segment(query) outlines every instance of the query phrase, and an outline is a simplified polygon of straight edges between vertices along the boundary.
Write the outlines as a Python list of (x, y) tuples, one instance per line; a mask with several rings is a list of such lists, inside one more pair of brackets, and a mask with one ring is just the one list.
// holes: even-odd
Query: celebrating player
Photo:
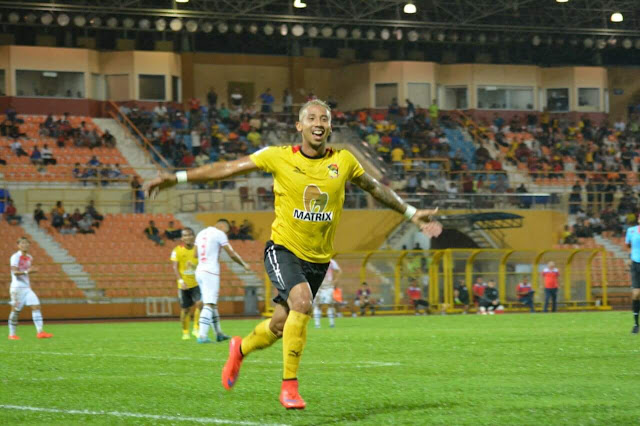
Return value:
[(199, 232), (195, 240), (198, 259), (198, 264), (196, 270), (196, 279), (201, 289), (204, 306), (200, 316), (200, 329), (198, 343), (211, 343), (208, 333), (212, 323), (216, 334), (216, 339), (219, 342), (230, 338), (222, 332), (217, 305), (220, 287), (220, 268), (219, 259), (220, 249), (224, 248), (231, 259), (242, 266), (246, 270), (250, 269), (244, 261), (233, 249), (229, 243), (227, 235), (230, 229), (230, 223), (225, 219), (220, 219), (213, 227), (209, 227)]
[(201, 296), (201, 292), (195, 277), (195, 272), (198, 262), (194, 245), (195, 235), (192, 229), (187, 227), (181, 230), (181, 238), (183, 245), (176, 246), (172, 252), (170, 259), (173, 265), (173, 269), (177, 279), (178, 287), (178, 292), (181, 309), (181, 320), (183, 332), (182, 336), (182, 340), (190, 340), (189, 325), (192, 314), (194, 319), (193, 326), (193, 335), (199, 338), (199, 318), (202, 305)]
[(334, 297), (334, 285), (337, 281), (342, 271), (335, 260), (331, 259), (329, 265), (327, 272), (323, 281), (314, 300), (313, 314), (316, 328), (320, 328), (321, 326), (320, 322), (322, 315), (322, 307), (327, 306), (327, 315), (329, 319), (330, 327), (335, 327), (335, 313), (336, 313)]
[(12, 280), (10, 286), (10, 298), (11, 310), (9, 318), (9, 334), (8, 339), (13, 340), (19, 340), (16, 331), (18, 324), (18, 319), (21, 309), (26, 305), (31, 307), (32, 318), (37, 330), (37, 339), (50, 338), (54, 335), (43, 331), (43, 320), (40, 308), (40, 303), (37, 296), (30, 287), (30, 282), (29, 275), (37, 272), (37, 267), (32, 266), (33, 258), (28, 252), (30, 246), (30, 242), (26, 237), (22, 237), (17, 240), (18, 251), (11, 256), (10, 260), (11, 274)]
[(276, 218), (272, 226), (272, 240), (267, 243), (265, 253), (265, 267), (271, 281), (277, 289), (276, 305), (272, 318), (261, 322), (246, 338), (235, 337), (231, 340), (229, 357), (222, 371), (222, 384), (228, 390), (236, 383), (243, 358), (255, 350), (267, 348), (282, 337), (284, 365), (280, 402), (286, 408), (302, 409), (306, 405), (298, 391), (297, 371), (306, 342), (306, 331), (314, 298), (325, 276), (330, 260), (334, 253), (333, 243), (345, 196), (345, 185), (349, 180), (371, 194), (375, 199), (409, 219), (428, 236), (438, 236), (442, 230), (441, 224), (430, 220), (437, 210), (418, 210), (404, 202), (396, 193), (378, 182), (366, 173), (349, 150), (334, 150), (325, 146), (331, 131), (331, 110), (325, 103), (316, 99), (302, 106), (296, 128), (302, 135), (302, 146), (267, 147), (251, 155), (234, 161), (213, 163), (173, 175), (165, 172), (145, 185), (145, 191), (153, 198), (160, 190), (185, 182), (208, 182), (258, 170), (272, 173), (274, 177), (275, 209)]

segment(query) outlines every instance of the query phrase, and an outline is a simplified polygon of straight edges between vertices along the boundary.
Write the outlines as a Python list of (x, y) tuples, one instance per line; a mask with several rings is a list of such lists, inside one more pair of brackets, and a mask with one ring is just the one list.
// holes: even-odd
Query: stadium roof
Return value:
[[(161, 34), (163, 38), (187, 34), (193, 39), (191, 49), (184, 49), (184, 43), (178, 42), (179, 50), (204, 50), (235, 49), (221, 38), (252, 36), (238, 45), (244, 47), (255, 44), (266, 53), (299, 54), (300, 47), (348, 47), (367, 50), (366, 44), (376, 43), (376, 48), (404, 46), (408, 49), (439, 51), (447, 50), (460, 51), (458, 56), (465, 56), (465, 48), (473, 47), (496, 53), (501, 49), (552, 50), (574, 50), (587, 51), (587, 56), (566, 62), (590, 62), (595, 52), (615, 49), (640, 53), (640, 0), (569, 0), (560, 4), (555, 0), (412, 0), (417, 13), (403, 13), (408, 0), (267, 0), (190, 0), (186, 3), (178, 3), (174, 0), (40, 0), (4, 1), (0, 2), (0, 22), (4, 32), (20, 33), (20, 27), (46, 27), (51, 32), (54, 27), (89, 33), (100, 30), (127, 32), (129, 38), (138, 32)], [(506, 59), (501, 62), (538, 62), (535, 52), (515, 59)], [(620, 22), (612, 22), (612, 13), (620, 13), (624, 19)], [(543, 60), (553, 55), (545, 52), (539, 55)], [(293, 4), (306, 4), (304, 8), (296, 8)], [(258, 39), (272, 39), (262, 45)], [(293, 52), (291, 44), (300, 44)], [(621, 62), (629, 62), (628, 54)]]

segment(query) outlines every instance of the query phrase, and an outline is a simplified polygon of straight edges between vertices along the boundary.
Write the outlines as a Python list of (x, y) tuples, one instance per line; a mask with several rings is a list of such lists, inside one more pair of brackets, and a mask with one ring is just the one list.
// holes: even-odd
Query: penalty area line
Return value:
[(112, 416), (122, 418), (135, 418), (159, 420), (174, 421), (180, 421), (207, 424), (228, 424), (250, 426), (256, 426), (260, 425), (271, 426), (288, 426), (285, 424), (272, 424), (260, 422), (254, 422), (202, 417), (191, 417), (173, 416), (136, 413), (113, 411), (68, 410), (60, 409), (25, 406), (9, 405), (0, 405), (0, 409), (52, 413), (83, 415), (106, 416)]

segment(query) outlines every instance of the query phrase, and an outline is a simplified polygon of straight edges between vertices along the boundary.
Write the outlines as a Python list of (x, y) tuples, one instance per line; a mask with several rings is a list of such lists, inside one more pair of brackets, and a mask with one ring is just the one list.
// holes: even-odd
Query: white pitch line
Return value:
[(260, 422), (255, 422), (202, 417), (194, 417), (172, 416), (159, 415), (113, 411), (70, 410), (37, 407), (10, 405), (0, 405), (0, 409), (39, 412), (67, 414), (103, 416), (111, 416), (123, 418), (138, 418), (158, 420), (194, 422), (204, 424), (228, 424), (250, 426), (256, 426), (260, 425), (271, 426), (288, 426), (284, 424), (272, 424)]
[[(82, 353), (60, 352), (38, 351), (4, 351), (0, 350), (0, 353), (23, 354), (48, 355), (61, 356), (84, 357), (108, 357), (123, 358), (148, 359), (170, 361), (190, 361), (213, 362), (224, 362), (226, 359), (209, 359), (189, 357), (170, 357), (152, 356), (125, 354), (104, 354)], [(312, 361), (304, 363), (307, 365), (351, 365), (355, 364), (355, 368), (385, 367), (388, 366), (398, 366), (402, 363), (394, 362), (372, 361), (357, 361), (351, 362), (329, 361)], [(254, 359), (244, 360), (244, 362), (264, 364), (269, 364), (280, 365), (281, 361), (264, 360)]]

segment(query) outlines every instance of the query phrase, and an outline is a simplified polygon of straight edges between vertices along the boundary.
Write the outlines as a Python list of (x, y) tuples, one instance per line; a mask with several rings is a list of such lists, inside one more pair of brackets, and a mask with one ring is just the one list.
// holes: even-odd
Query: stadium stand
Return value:
[[(49, 126), (45, 125), (48, 121), (46, 116), (28, 115), (19, 115), (15, 125), (19, 128), (20, 137), (15, 138), (0, 136), (0, 156), (7, 160), (7, 165), (2, 167), (2, 172), (6, 180), (18, 182), (94, 182), (115, 182), (127, 180), (136, 173), (128, 164), (124, 157), (115, 146), (106, 145), (100, 141), (104, 135), (101, 129), (92, 122), (91, 117), (61, 116)], [(35, 147), (42, 149), (46, 144), (51, 151), (56, 164), (44, 164), (40, 161), (32, 161), (31, 156)], [(85, 134), (90, 134), (95, 131), (98, 137), (97, 142), (88, 146)], [(17, 139), (26, 155), (19, 155), (10, 147)], [(100, 164), (89, 164), (94, 155)], [(77, 163), (79, 168), (74, 170)]]

